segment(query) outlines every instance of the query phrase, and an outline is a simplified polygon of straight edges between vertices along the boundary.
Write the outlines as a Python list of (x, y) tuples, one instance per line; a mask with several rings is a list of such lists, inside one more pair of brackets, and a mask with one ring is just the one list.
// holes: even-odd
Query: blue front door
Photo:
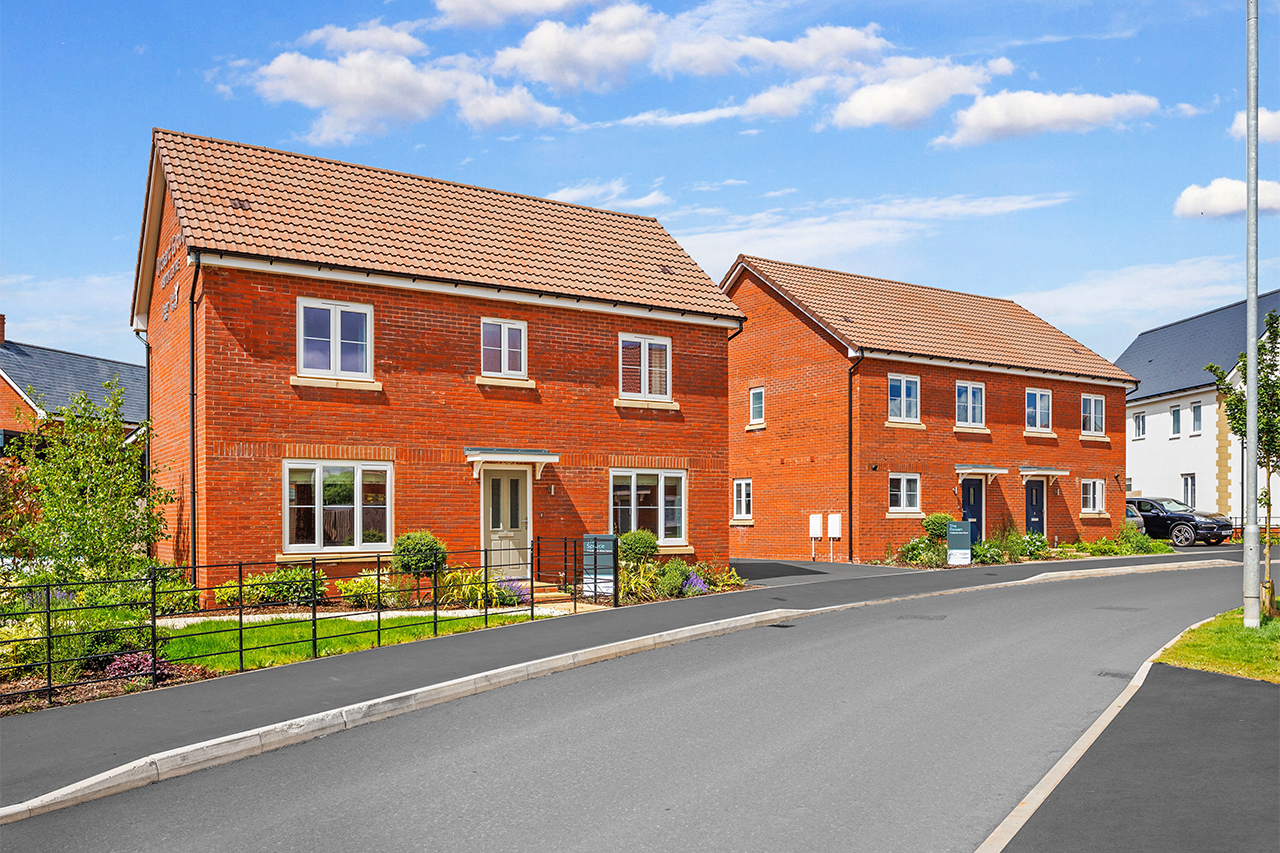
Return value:
[(1043, 535), (1045, 531), (1044, 494), (1044, 480), (1028, 480), (1025, 485), (1026, 499), (1026, 533), (1034, 532)]
[(982, 517), (983, 499), (983, 480), (978, 477), (961, 481), (962, 519), (971, 523), (971, 542), (977, 542), (982, 540), (983, 521)]

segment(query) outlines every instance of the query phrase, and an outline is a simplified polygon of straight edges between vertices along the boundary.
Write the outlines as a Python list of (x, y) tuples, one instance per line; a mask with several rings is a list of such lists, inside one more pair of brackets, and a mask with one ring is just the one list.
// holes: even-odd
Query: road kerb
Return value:
[(1187, 627), (1149, 657), (1140, 667), (1130, 683), (1075, 743), (977, 849), (974, 853), (1000, 853), (1070, 771), (1141, 687), (1152, 665), (1161, 654), (1179, 640), (1185, 633), (1211, 621), (1214, 616)]

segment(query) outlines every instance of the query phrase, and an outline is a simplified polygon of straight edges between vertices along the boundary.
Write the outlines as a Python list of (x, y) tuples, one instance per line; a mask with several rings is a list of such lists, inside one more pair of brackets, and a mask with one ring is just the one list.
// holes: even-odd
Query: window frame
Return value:
[(1141, 440), (1146, 438), (1146, 411), (1141, 412), (1134, 412), (1132, 416), (1133, 420), (1133, 436), (1134, 440)]
[[(282, 464), (282, 553), (390, 553), (394, 541), (394, 463), (362, 460), (314, 459), (283, 459)], [(323, 541), (323, 471), (325, 467), (353, 467), (356, 486), (353, 498), (353, 515), (358, 522), (354, 545), (326, 546)], [(289, 472), (297, 469), (311, 469), (314, 473), (315, 498), (312, 507), (316, 514), (314, 543), (291, 543), (289, 487)], [(359, 486), (366, 471), (380, 471), (386, 473), (386, 539), (381, 542), (363, 542), (363, 491)]]
[[(921, 410), (922, 406), (920, 377), (915, 375), (887, 373), (886, 390), (887, 420), (891, 422), (906, 423), (921, 423)], [(902, 385), (901, 403), (900, 407), (902, 414), (896, 416), (892, 414), (893, 400), (892, 388), (895, 380), (901, 381)], [(910, 417), (905, 414), (909, 398), (906, 391), (909, 382), (914, 384), (916, 393), (914, 399), (916, 406), (916, 412), (914, 417)]]
[[(622, 399), (670, 402), (673, 398), (674, 356), (671, 337), (620, 332), (618, 336), (617, 349), (618, 379), (618, 397)], [(623, 387), (623, 379), (622, 346), (624, 342), (635, 342), (641, 345), (641, 392), (624, 392)], [(648, 392), (650, 367), (649, 361), (650, 344), (665, 344), (667, 356), (666, 395), (656, 395)]]
[(738, 478), (733, 480), (733, 520), (751, 520), (753, 516), (753, 494), (752, 478)]
[(1081, 514), (1100, 514), (1105, 512), (1105, 492), (1106, 484), (1105, 479), (1081, 478), (1080, 482), (1081, 488)]
[[(894, 513), (909, 514), (922, 512), (921, 475), (916, 473), (889, 472), (887, 483), (888, 488), (886, 504), (888, 513)], [(899, 491), (904, 505), (897, 507), (892, 506), (893, 484), (894, 480), (900, 480)], [(906, 505), (905, 500), (909, 493), (906, 487), (907, 482), (913, 479), (915, 483), (915, 506)]]
[(608, 473), (607, 488), (607, 503), (609, 523), (609, 533), (619, 535), (630, 531), (615, 531), (613, 479), (618, 476), (627, 476), (631, 477), (630, 506), (632, 525), (631, 530), (635, 530), (636, 502), (636, 475), (653, 474), (658, 476), (658, 487), (660, 498), (664, 495), (667, 478), (678, 479), (681, 483), (681, 537), (668, 539), (665, 535), (665, 507), (659, 504), (659, 530), (656, 534), (659, 546), (686, 546), (688, 542), (689, 495), (688, 484), (688, 471), (676, 469), (618, 468), (611, 468)]
[[(1046, 389), (1027, 387), (1024, 392), (1024, 430), (1030, 432), (1052, 433), (1053, 429), (1053, 413), (1052, 392)], [(1026, 415), (1029, 410), (1026, 398), (1032, 394), (1037, 394), (1035, 412), (1037, 417), (1036, 426), (1026, 425)], [(1046, 426), (1039, 426), (1040, 398), (1045, 396), (1048, 400), (1048, 421)]]
[(1197, 401), (1189, 404), (1189, 408), (1191, 416), (1191, 422), (1189, 435), (1194, 436), (1202, 434), (1203, 428), (1203, 406), (1201, 402)]
[(1183, 502), (1193, 509), (1196, 509), (1196, 501), (1197, 479), (1195, 473), (1183, 473), (1181, 477), (1183, 496)]
[[(528, 321), (485, 317), (481, 317), (480, 351), (480, 375), (484, 377), (526, 379), (528, 375)], [(500, 329), (500, 362), (501, 368), (500, 372), (485, 371), (484, 366), (484, 328), (486, 324), (497, 325)], [(519, 329), (521, 333), (521, 370), (517, 372), (510, 371), (507, 366), (509, 357), (508, 334), (509, 329)]]
[[(749, 405), (749, 425), (763, 424), (765, 422), (764, 411), (764, 386), (757, 386), (749, 389), (748, 397)], [(760, 414), (758, 419), (755, 414), (755, 399), (758, 393), (760, 404)]]
[(1170, 431), (1170, 439), (1180, 438), (1182, 434), (1181, 423), (1181, 412), (1182, 406), (1180, 404), (1170, 406), (1170, 414), (1171, 418)]
[[(295, 326), (295, 368), (299, 377), (317, 377), (363, 381), (373, 381), (373, 368), (375, 360), (374, 309), (371, 304), (357, 303), (311, 297), (298, 297), (296, 301)], [(329, 369), (307, 368), (304, 364), (304, 313), (306, 308), (322, 308), (330, 311), (329, 347), (330, 345)], [(341, 315), (344, 311), (350, 313), (360, 313), (366, 316), (366, 370), (362, 372), (347, 371), (341, 370)]]
[[(985, 383), (963, 380), (956, 380), (957, 395), (956, 404), (956, 426), (978, 427), (985, 427), (986, 398), (985, 391)], [(959, 417), (959, 390), (962, 385), (968, 389), (968, 402), (966, 403), (968, 420), (961, 421)], [(980, 419), (975, 421), (972, 416), (973, 408), (973, 392), (974, 388), (981, 389), (982, 395), (982, 415)]]
[[(1104, 395), (1081, 394), (1081, 414), (1082, 418), (1081, 435), (1106, 435), (1105, 410), (1105, 399)], [(1087, 415), (1091, 420), (1100, 423), (1100, 429), (1084, 428), (1085, 408), (1086, 401), (1091, 401), (1094, 409)]]

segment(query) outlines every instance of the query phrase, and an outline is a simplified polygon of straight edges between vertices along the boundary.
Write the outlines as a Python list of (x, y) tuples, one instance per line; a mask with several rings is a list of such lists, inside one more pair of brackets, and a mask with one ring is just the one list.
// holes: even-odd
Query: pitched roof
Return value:
[(602, 210), (254, 146), (157, 129), (153, 131), (154, 152), (172, 195), (189, 249), (495, 287), (732, 318), (743, 315), (655, 218)]
[(35, 403), (49, 412), (68, 403), (74, 393), (84, 391), (100, 406), (104, 400), (103, 384), (117, 374), (124, 391), (121, 413), (122, 420), (130, 424), (140, 423), (146, 416), (147, 379), (144, 366), (21, 343), (7, 339), (0, 347), (0, 369), (25, 395), (29, 387), (36, 392)]
[(741, 255), (721, 285), (730, 288), (740, 264), (752, 270), (848, 346), (866, 351), (919, 356), (1121, 382), (1133, 382), (1132, 376), (1011, 300), (964, 293)]
[[(1246, 344), (1246, 304), (1243, 300), (1203, 313), (1142, 332), (1115, 362), (1140, 381), (1140, 386), (1127, 396), (1131, 402), (1214, 384), (1213, 376), (1203, 369), (1211, 362), (1231, 372)], [(1263, 334), (1266, 313), (1280, 310), (1280, 290), (1258, 295), (1258, 333)]]

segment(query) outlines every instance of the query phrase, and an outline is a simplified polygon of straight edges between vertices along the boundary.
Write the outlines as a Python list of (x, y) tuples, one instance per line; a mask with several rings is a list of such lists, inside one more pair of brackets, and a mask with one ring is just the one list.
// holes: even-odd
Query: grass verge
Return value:
[[(309, 617), (303, 621), (288, 617), (244, 625), (244, 669), (249, 670), (306, 660), (311, 657), (312, 630)], [(238, 631), (235, 623), (225, 620), (207, 620), (174, 630), (163, 656), (170, 660), (187, 659), (217, 672), (234, 672), (240, 668)], [(318, 656), (334, 655), (374, 647), (377, 638), (374, 622), (325, 617), (316, 623)], [(430, 616), (424, 620), (419, 617), (383, 618), (381, 645), (391, 645), (436, 636)], [(439, 635), (460, 633), (485, 628), (484, 617), (442, 618), (439, 623)], [(527, 613), (490, 615), (488, 620), (489, 627), (530, 621)]]
[(1187, 632), (1158, 658), (1158, 662), (1188, 668), (1233, 675), (1276, 683), (1280, 683), (1280, 619), (1263, 616), (1261, 627), (1257, 629), (1243, 628), (1243, 608), (1238, 608), (1217, 616), (1207, 623)]

